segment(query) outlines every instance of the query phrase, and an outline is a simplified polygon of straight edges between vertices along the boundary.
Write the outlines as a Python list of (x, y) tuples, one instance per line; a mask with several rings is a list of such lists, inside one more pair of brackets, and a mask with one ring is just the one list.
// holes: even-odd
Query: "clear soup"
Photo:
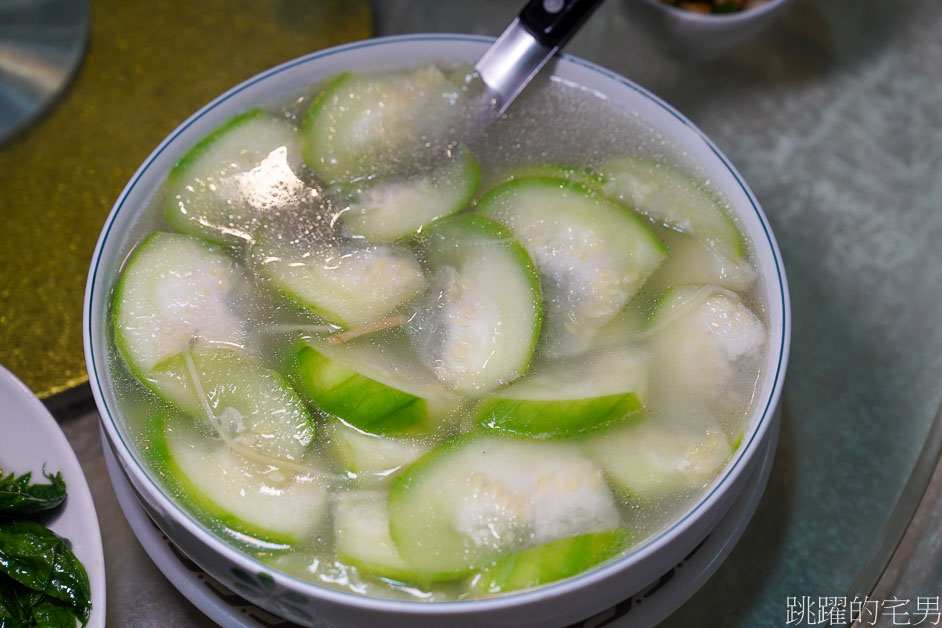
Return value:
[(137, 227), (137, 244), (115, 284), (110, 362), (122, 415), (142, 457), (173, 498), (214, 532), (265, 563), (321, 585), (382, 598), (441, 601), (500, 595), (560, 580), (614, 559), (650, 540), (699, 500), (725, 467), (747, 430), (767, 341), (767, 324), (750, 247), (721, 196), (694, 162), (635, 115), (576, 85), (554, 80), (536, 85), (482, 135), (460, 135), (461, 113), (478, 88), (465, 69), (422, 67), (381, 74), (342, 74), (284, 101), (263, 103), (221, 126), (180, 159)]

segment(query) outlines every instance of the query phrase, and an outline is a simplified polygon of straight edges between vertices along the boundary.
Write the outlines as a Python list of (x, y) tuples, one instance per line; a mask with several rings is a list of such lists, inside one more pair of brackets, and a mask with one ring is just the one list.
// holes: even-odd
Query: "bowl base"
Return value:
[[(571, 624), (569, 628), (590, 628), (601, 625), (623, 628), (643, 628), (655, 625), (667, 617), (698, 590), (722, 563), (740, 538), (752, 516), (764, 491), (773, 463), (778, 433), (779, 411), (776, 411), (763, 449), (755, 460), (753, 479), (705, 540), (677, 565), (638, 592), (612, 607), (580, 622)], [(147, 554), (172, 585), (188, 600), (211, 619), (221, 625), (243, 628), (259, 628), (276, 626), (290, 628), (298, 624), (277, 617), (246, 600), (210, 576), (178, 549), (148, 516), (138, 501), (102, 435), (106, 467), (120, 506), (132, 530)]]

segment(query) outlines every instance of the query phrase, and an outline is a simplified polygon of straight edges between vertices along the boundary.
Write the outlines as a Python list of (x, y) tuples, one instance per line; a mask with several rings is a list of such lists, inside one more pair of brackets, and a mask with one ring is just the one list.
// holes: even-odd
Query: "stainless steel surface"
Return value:
[(492, 111), (498, 115), (502, 114), (553, 55), (558, 51), (558, 47), (547, 48), (534, 38), (521, 24), (519, 18), (515, 18), (477, 63), (475, 67), (486, 87), (488, 111)]
[(76, 71), (85, 52), (89, 29), (89, 12), (85, 0), (0, 0), (0, 142), (36, 119), (63, 91)]
[[(873, 551), (848, 589), (848, 597), (855, 598), (865, 597), (887, 599), (890, 593), (899, 593), (893, 589), (900, 579), (900, 574), (910, 568), (917, 557), (913, 547), (918, 546), (928, 531), (926, 522), (932, 509), (942, 506), (939, 495), (941, 478), (933, 479), (942, 473), (942, 467), (939, 463), (942, 456), (942, 406), (941, 404), (922, 449), (918, 456), (913, 470), (881, 534), (882, 542)], [(929, 552), (937, 562), (941, 552), (936, 545)], [(860, 618), (854, 625), (864, 625), (864, 618)], [(932, 483), (933, 490), (927, 490)], [(937, 563), (935, 569), (942, 567)]]
[[(940, 584), (942, 580), (942, 472), (940, 453), (942, 449), (942, 404), (940, 406), (934, 422), (908, 482), (883, 532), (883, 544), (876, 549), (859, 574), (848, 593), (848, 598), (878, 600), (906, 600), (907, 604), (880, 609), (880, 613), (860, 614), (851, 624), (851, 628), (873, 625), (877, 626), (934, 624), (932, 600), (938, 600)], [(894, 616), (894, 608), (905, 606), (905, 618), (901, 611)], [(920, 619), (920, 605), (923, 613)]]

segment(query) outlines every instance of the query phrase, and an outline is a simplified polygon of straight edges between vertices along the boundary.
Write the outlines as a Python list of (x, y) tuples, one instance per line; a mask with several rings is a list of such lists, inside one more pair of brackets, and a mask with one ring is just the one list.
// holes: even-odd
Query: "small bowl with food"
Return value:
[(632, 22), (648, 43), (669, 53), (686, 59), (706, 61), (721, 57), (762, 32), (784, 13), (793, 0), (709, 0), (697, 1), (675, 0), (622, 0)]
[(182, 551), (214, 577), (273, 613), (306, 625), (543, 625), (574, 622), (606, 608), (650, 584), (702, 542), (756, 474), (757, 461), (773, 441), (790, 336), (787, 283), (777, 245), (756, 199), (723, 154), (681, 114), (630, 81), (576, 57), (563, 56), (489, 130), (469, 135), (459, 120), (479, 86), (470, 66), (493, 40), (475, 36), (434, 34), (383, 38), (327, 49), (271, 69), (230, 90), (193, 115), (156, 148), (129, 182), (105, 223), (90, 269), (84, 314), (87, 363), (105, 440), (147, 514)]

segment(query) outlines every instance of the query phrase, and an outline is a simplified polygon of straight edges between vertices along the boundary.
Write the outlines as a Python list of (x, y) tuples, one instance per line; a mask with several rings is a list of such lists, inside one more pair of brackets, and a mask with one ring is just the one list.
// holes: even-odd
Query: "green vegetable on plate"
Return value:
[(11, 472), (7, 477), (0, 476), (0, 520), (5, 516), (32, 516), (47, 513), (64, 502), (66, 494), (65, 483), (60, 473), (52, 474), (42, 473), (51, 482), (47, 484), (37, 484), (31, 482), (31, 473), (27, 473), (17, 476)]
[(30, 626), (73, 627), (78, 623), (84, 626), (88, 621), (91, 608), (90, 584), (86, 571), (72, 551), (71, 542), (31, 518), (47, 516), (65, 500), (65, 483), (60, 473), (52, 475), (44, 473), (50, 484), (31, 484), (31, 473), (0, 475), (0, 627), (9, 628)]

